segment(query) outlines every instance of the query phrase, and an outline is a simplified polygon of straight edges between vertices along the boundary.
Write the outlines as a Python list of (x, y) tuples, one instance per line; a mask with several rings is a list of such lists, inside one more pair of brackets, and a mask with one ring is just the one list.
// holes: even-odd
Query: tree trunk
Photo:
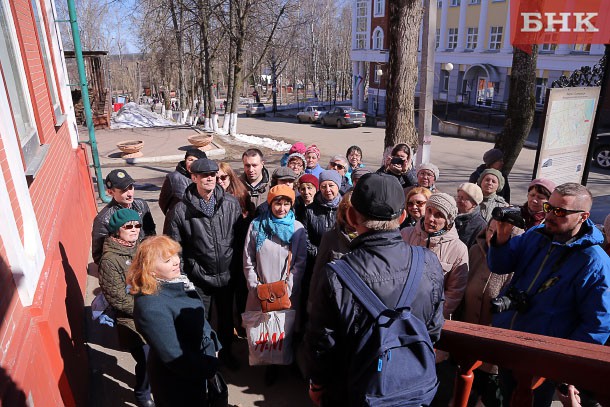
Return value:
[(418, 67), (417, 63), (419, 32), (423, 15), (423, 8), (419, 0), (389, 0), (389, 61), (388, 78), (386, 89), (392, 89), (392, 92), (387, 92), (387, 110), (386, 131), (384, 143), (385, 149), (400, 143), (405, 143), (411, 146), (417, 146), (418, 140), (414, 115), (414, 102), (415, 90), (418, 78)]
[(183, 7), (181, 2), (178, 6), (180, 8), (177, 10), (173, 0), (169, 1), (176, 43), (178, 54), (178, 60), (179, 68), (178, 66), (179, 79), (178, 83), (179, 87), (178, 91), (179, 93), (179, 109), (184, 110), (186, 105), (184, 75), (185, 70), (184, 65), (184, 59), (183, 30), (182, 32), (183, 24)]
[(534, 44), (531, 48), (531, 54), (514, 47), (510, 84), (510, 91), (504, 128), (497, 141), (495, 147), (501, 149), (504, 153), (504, 165), (503, 170), (508, 174), (512, 169), (530, 132), (533, 123), (535, 112), (535, 104), (536, 69), (538, 50), (538, 46)]

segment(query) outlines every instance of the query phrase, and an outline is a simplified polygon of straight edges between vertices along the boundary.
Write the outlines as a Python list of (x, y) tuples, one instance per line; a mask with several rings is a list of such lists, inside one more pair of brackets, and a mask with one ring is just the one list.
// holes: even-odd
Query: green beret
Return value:
[(135, 210), (123, 208), (118, 210), (111, 216), (109, 221), (108, 228), (110, 234), (116, 233), (119, 229), (121, 227), (128, 222), (133, 221), (141, 222), (139, 214)]

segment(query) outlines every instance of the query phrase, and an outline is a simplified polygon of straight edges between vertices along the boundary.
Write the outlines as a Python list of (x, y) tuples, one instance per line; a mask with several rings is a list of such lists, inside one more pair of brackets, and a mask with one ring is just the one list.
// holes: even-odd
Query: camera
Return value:
[(525, 220), (521, 214), (521, 209), (518, 207), (497, 207), (492, 210), (492, 218), (497, 221), (502, 222), (506, 222), (511, 224), (521, 229), (525, 229)]
[(393, 157), (390, 162), (392, 164), (403, 165), (405, 160), (404, 160), (400, 157)]
[(519, 290), (512, 286), (510, 286), (505, 296), (498, 297), (491, 299), (491, 307), (492, 313), (500, 313), (509, 310), (515, 310), (520, 313), (523, 313), (527, 311), (529, 307), (529, 301), (528, 294), (524, 291)]

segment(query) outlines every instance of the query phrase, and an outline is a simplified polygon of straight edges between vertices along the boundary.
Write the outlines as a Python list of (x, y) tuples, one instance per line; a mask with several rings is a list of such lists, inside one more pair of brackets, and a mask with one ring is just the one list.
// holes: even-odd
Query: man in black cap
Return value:
[(191, 165), (190, 170), (193, 183), (186, 188), (182, 202), (177, 203), (169, 215), (170, 219), (167, 234), (182, 245), (183, 270), (194, 284), (204, 303), (208, 320), (212, 311), (212, 306), (217, 307), (218, 324), (215, 328), (223, 348), (220, 353), (221, 360), (231, 369), (239, 366), (231, 353), (231, 344), (233, 337), (233, 323), (232, 306), (233, 296), (230, 286), (230, 269), (234, 248), (234, 227), (242, 215), (240, 204), (234, 196), (225, 192), (223, 188), (216, 183), (216, 176), (219, 169), (217, 163), (206, 158), (200, 158)]
[[(412, 273), (411, 256), (412, 248), (402, 240), (398, 227), (406, 217), (404, 192), (398, 180), (392, 176), (376, 173), (363, 175), (354, 188), (351, 198), (352, 207), (347, 210), (346, 220), (359, 234), (350, 244), (350, 252), (342, 258), (360, 278), (388, 308), (393, 309), (397, 304), (407, 280), (407, 276)], [(321, 400), (323, 405), (344, 405), (353, 396), (348, 388), (354, 369), (352, 365), (359, 338), (370, 329), (373, 319), (346, 287), (333, 268), (328, 265), (321, 272), (313, 276), (312, 286), (318, 287), (317, 291), (311, 293), (310, 300), (312, 307), (308, 326), (305, 336), (306, 371), (310, 380), (310, 397), (318, 404)], [(414, 301), (411, 305), (413, 315), (423, 321), (432, 343), (438, 341), (443, 323), (443, 271), (437, 258), (430, 250), (424, 249), (424, 267)], [(435, 369), (433, 361), (429, 369)], [(415, 383), (403, 383), (407, 387)]]
[(102, 255), (104, 239), (108, 236), (108, 223), (111, 216), (120, 209), (125, 208), (132, 209), (139, 213), (142, 223), (142, 227), (140, 231), (140, 238), (156, 234), (156, 227), (148, 205), (145, 201), (139, 198), (135, 198), (134, 180), (125, 170), (119, 169), (114, 169), (106, 176), (105, 183), (107, 194), (111, 196), (112, 200), (102, 209), (94, 219), (92, 231), (92, 256), (94, 263), (98, 264)]
[(186, 151), (185, 159), (177, 164), (175, 171), (167, 174), (161, 189), (158, 200), (159, 206), (166, 218), (164, 224), (164, 234), (168, 230), (169, 224), (169, 220), (168, 213), (172, 210), (175, 205), (183, 199), (184, 192), (188, 186), (192, 183), (190, 169), (192, 163), (201, 158), (207, 158), (206, 153), (196, 148), (192, 148)]

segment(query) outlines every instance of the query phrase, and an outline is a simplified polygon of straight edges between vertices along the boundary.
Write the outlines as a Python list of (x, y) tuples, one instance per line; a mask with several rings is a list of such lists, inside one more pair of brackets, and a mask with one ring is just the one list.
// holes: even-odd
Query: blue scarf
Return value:
[(314, 198), (319, 204), (325, 207), (333, 208), (337, 208), (342, 198), (341, 194), (338, 194), (332, 201), (328, 201), (323, 197), (321, 192), (317, 192)]
[(256, 251), (259, 252), (265, 240), (273, 236), (277, 236), (283, 243), (290, 243), (294, 232), (294, 226), (295, 216), (292, 210), (283, 218), (276, 218), (272, 213), (270, 208), (268, 208), (265, 213), (254, 219), (252, 229), (258, 232), (256, 240)]

